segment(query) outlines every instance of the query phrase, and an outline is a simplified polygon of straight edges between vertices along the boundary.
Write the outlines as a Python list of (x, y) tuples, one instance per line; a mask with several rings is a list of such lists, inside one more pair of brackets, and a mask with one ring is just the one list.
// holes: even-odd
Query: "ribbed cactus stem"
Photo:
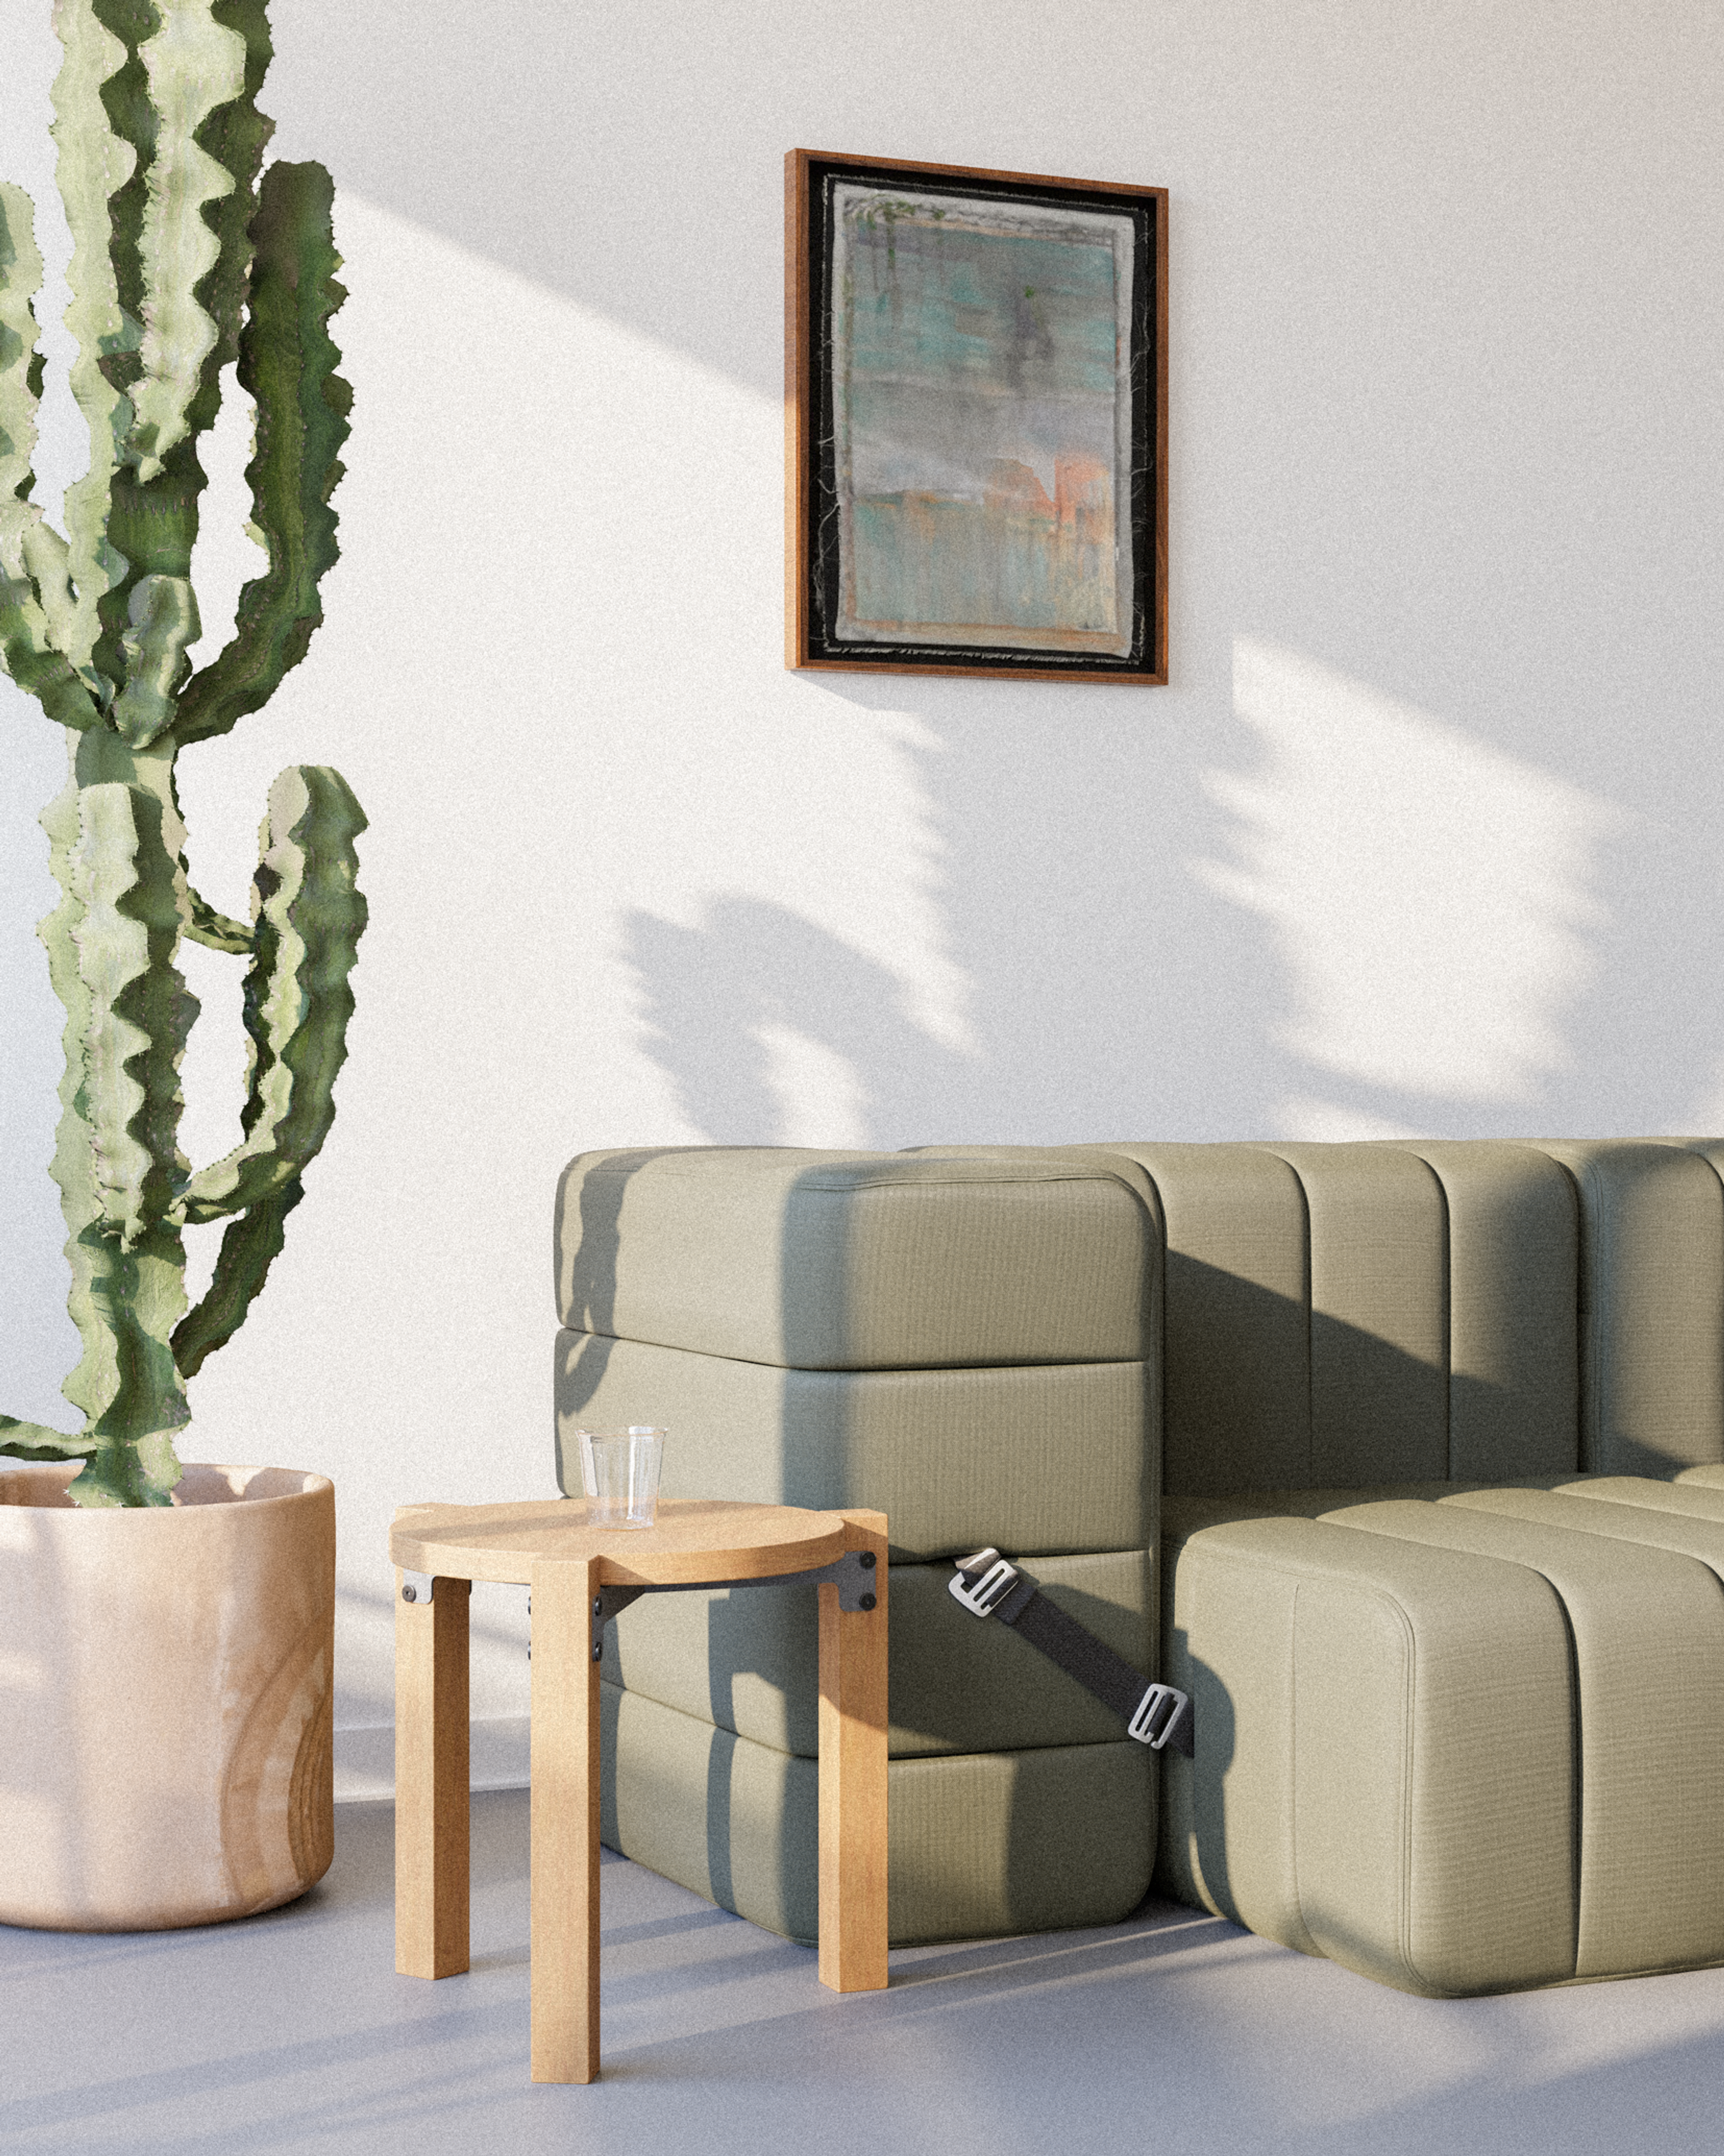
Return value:
[(177, 823), (150, 787), (113, 782), (80, 786), (74, 777), (44, 816), (62, 901), (41, 927), (56, 988), (67, 1012), (63, 1110), (54, 1168), (67, 1221), (73, 1286), (69, 1304), (85, 1352), (64, 1389), (85, 1414), (90, 1460), (74, 1491), (84, 1502), (166, 1503), (178, 1475), (172, 1436), (190, 1417), (170, 1337), (185, 1307), (183, 1237), (171, 1215), (186, 1178), (187, 1164), (178, 1150), (179, 1063), (197, 1008), (176, 968), (184, 889)]
[[(76, 1435), (0, 1414), (0, 1451), (24, 1458), (83, 1457), (73, 1497), (95, 1505), (167, 1504), (179, 1474), (173, 1439), (189, 1420), (184, 1381), (242, 1322), (282, 1245), (284, 1224), (331, 1126), (352, 998), (348, 982), (365, 916), (352, 843), (366, 821), (345, 781), (328, 767), (292, 767), (272, 788), (249, 925), (219, 912), (192, 888), (174, 766), (180, 750), (263, 704), (322, 619), (318, 583), (337, 556), (330, 506), (350, 401), (326, 325), (340, 301), (327, 174), (313, 164), (259, 169), (271, 126), (254, 104), (270, 52), (264, 0), (54, 0), (65, 59), (54, 90), (59, 182), (74, 239), (71, 389), (90, 429), (90, 469), (66, 494), (66, 536), (54, 531), (30, 496), (42, 367), (34, 303), (44, 275), (28, 197), (0, 182), (0, 661), (69, 733), (69, 783), (43, 817), (61, 899), (40, 930), (68, 1020), (54, 1173), (62, 1194), (81, 1358), (64, 1389), (85, 1419)], [(242, 595), (234, 636), (208, 668), (188, 680), (200, 619), (188, 572), (205, 481), (196, 445), (218, 415), (221, 368), (233, 360), (257, 411), (252, 506), (270, 566)], [(198, 1009), (176, 964), (183, 937), (249, 960), (244, 990), (251, 1070), (237, 1147), (196, 1173), (179, 1148), (181, 1060)], [(194, 1311), (186, 1306), (184, 1230), (220, 1219), (227, 1222), (212, 1287)]]
[(33, 303), (42, 283), (43, 263), (34, 238), (32, 204), (22, 188), (0, 182), (0, 659), (11, 674), (64, 724), (82, 727), (94, 723), (98, 713), (66, 656), (75, 609), (68, 582), (67, 543), (45, 525), (39, 507), (29, 500), (43, 369)]
[(70, 371), (70, 388), (86, 422), (91, 450), (88, 473), (67, 490), (64, 511), (76, 612), (69, 640), (61, 646), (70, 665), (100, 703), (105, 703), (114, 686), (95, 665), (101, 600), (127, 567), (108, 539), (112, 485), (132, 416), (130, 401), (111, 377), (118, 361), (141, 342), (141, 325), (121, 305), (114, 219), (110, 203), (136, 172), (137, 151), (115, 132), (102, 93), (107, 85), (119, 81), (131, 57), (89, 0), (55, 0), (54, 26), (66, 54), (54, 85), (59, 186), (74, 244), (68, 275), (72, 296), (65, 319), (77, 345)]
[(358, 890), (353, 842), (367, 821), (341, 774), (327, 767), (295, 767), (280, 776), (271, 791), (254, 888), (254, 957), (245, 985), (245, 1023), (250, 1040), (249, 1091), (242, 1117), (244, 1138), (233, 1152), (188, 1179), (180, 1211), (188, 1224), (213, 1220), (276, 1196), (295, 1182), (323, 1142), (334, 1116), (333, 1085), (346, 1052), (345, 1029), (354, 1004), (347, 980), (367, 912)]

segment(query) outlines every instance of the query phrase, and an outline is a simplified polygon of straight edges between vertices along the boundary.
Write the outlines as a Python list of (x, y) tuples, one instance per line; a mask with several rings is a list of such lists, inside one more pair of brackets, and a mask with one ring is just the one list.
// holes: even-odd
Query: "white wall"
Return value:
[[(337, 762), (369, 810), (363, 875), (373, 906), (339, 1117), (264, 1301), (197, 1387), (198, 1452), (321, 1467), (343, 1492), (343, 1720), (387, 1712), (387, 1514), (406, 1499), (539, 1493), (549, 1486), (549, 1208), (555, 1172), (579, 1147), (630, 1142), (1048, 1140), (1112, 1136), (1607, 1133), (1724, 1127), (1720, 701), (1722, 10), (1716, 0), (1099, 0), (1082, 11), (1020, 0), (420, 4), (411, 12), (280, 0), (276, 151), (331, 166), (351, 298), (336, 323), (357, 400), (326, 629), (272, 706), (182, 767), (199, 880), (239, 911), (268, 778), (289, 760)], [(1172, 189), (1172, 675), (1162, 690), (785, 673), (781, 661), (781, 157), (793, 146), (1160, 183)], [(49, 1155), (58, 1023), (29, 923), (50, 901), (35, 813), (59, 783), (57, 733), (0, 682), (3, 1406), (49, 1418), (70, 1353)], [(0, 0), (0, 171), (46, 179), (47, 0)], [(187, 1069), (194, 1156), (228, 1143), (240, 1065), (233, 968), (191, 952), (208, 1014)], [(475, 1711), (520, 1711), (519, 1615), (505, 1596), (487, 1604)], [(245, 542), (223, 538), (208, 573), (237, 585)]]

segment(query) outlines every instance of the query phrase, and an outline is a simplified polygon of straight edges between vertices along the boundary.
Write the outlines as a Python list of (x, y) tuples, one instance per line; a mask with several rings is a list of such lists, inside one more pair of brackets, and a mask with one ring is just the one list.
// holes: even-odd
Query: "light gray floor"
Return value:
[(380, 1803), (339, 1808), (337, 1861), (324, 1885), (297, 1905), (241, 1924), (157, 1935), (85, 1938), (0, 1928), (0, 2147), (23, 2151), (240, 2152), (587, 2152), (620, 2156), (853, 2149), (859, 2155), (1023, 2156), (1117, 2149), (1352, 2156), (1469, 2151), (1650, 2156), (1716, 2147), (1724, 2082), (1724, 1972), (1711, 1971), (1473, 2002), (1409, 1999), (1185, 1910), (1153, 1904), (1115, 1928), (897, 1953), (887, 1993), (838, 1998), (818, 1988), (813, 1957), (618, 1859), (604, 1867), (604, 2079), (590, 2088), (534, 2087), (527, 2080), (526, 1796), (515, 1790), (475, 1797), (474, 1971), (432, 1985), (392, 1973), (392, 1809)]

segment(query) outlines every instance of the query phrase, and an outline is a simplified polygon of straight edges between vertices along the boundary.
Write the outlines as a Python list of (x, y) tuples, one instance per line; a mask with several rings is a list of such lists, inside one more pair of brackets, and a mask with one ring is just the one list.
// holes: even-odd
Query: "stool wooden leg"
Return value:
[(599, 1897), (600, 1679), (592, 1651), (593, 1602), (600, 1589), (598, 1559), (538, 1559), (533, 1567), (531, 1758), (531, 2078), (536, 2082), (587, 2083), (599, 2072)]
[(883, 1989), (887, 1982), (887, 1520), (876, 1511), (845, 1511), (848, 1548), (874, 1552), (876, 1606), (872, 1611), (843, 1612), (835, 1584), (819, 1587), (818, 1972), (820, 1982), (839, 1992)]
[(469, 1965), (469, 1581), (438, 1577), (431, 1604), (403, 1602), (398, 1572), (396, 1609), (396, 1912), (398, 1973), (435, 1979), (466, 1971)]

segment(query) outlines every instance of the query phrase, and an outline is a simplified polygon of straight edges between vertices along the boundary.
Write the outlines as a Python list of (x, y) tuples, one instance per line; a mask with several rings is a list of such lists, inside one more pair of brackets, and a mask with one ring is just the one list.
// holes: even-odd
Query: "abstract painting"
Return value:
[(1165, 383), (1166, 191), (939, 166), (901, 164), (796, 151), (787, 160), (788, 660), (790, 665), (1165, 681)]

